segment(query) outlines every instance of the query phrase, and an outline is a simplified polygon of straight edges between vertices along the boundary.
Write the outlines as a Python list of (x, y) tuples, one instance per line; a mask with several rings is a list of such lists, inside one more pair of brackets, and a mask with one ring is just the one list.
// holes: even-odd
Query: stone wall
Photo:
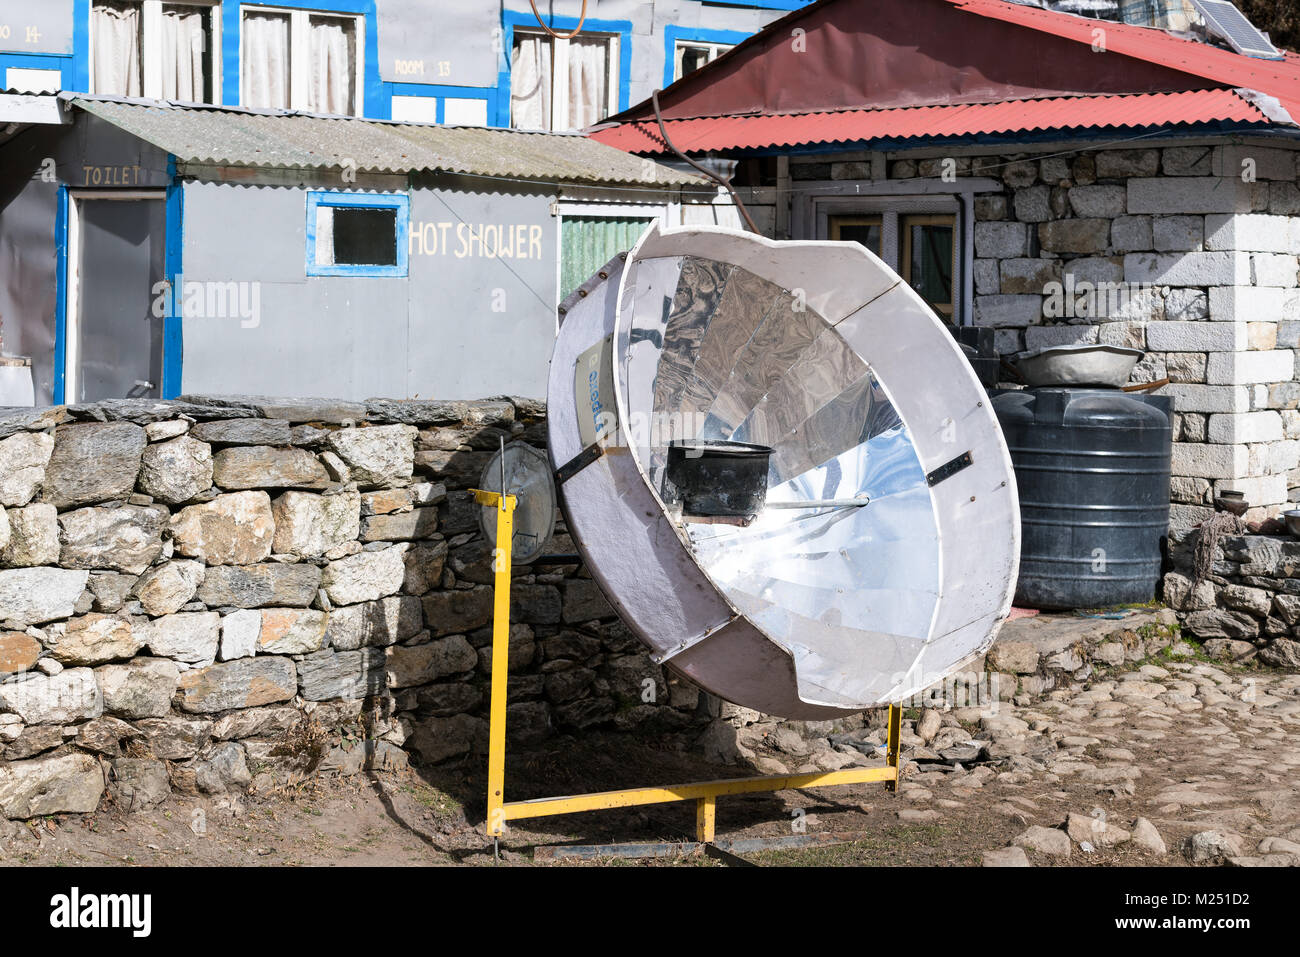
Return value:
[(1242, 490), (1254, 507), (1251, 520), (1275, 513), (1288, 501), (1300, 501), (1300, 386), (1295, 381), (1300, 314), (1296, 256), (1300, 251), (1300, 203), (1296, 150), (1233, 143), (1223, 138), (1155, 148), (1090, 150), (1073, 144), (1041, 147), (1041, 153), (975, 155), (972, 151), (859, 154), (791, 160), (791, 175), (798, 189), (804, 180), (889, 182), (890, 192), (876, 195), (901, 210), (906, 204), (905, 180), (916, 183), (918, 198), (959, 191), (968, 177), (984, 181), (973, 197), (973, 321), (994, 329), (998, 349), (1004, 356), (1058, 344), (1095, 341), (1144, 349), (1148, 353), (1133, 378), (1140, 383), (1170, 378), (1166, 393), (1176, 398), (1172, 528), (1185, 530), (1209, 516), (1214, 493), (1223, 488)]
[[(123, 401), (0, 414), (0, 818), (94, 810), (106, 787), (126, 809), (153, 805), (169, 794), (267, 788), (322, 768), (347, 771), (445, 760), (484, 750), (493, 595), (490, 554), (469, 492), (501, 438), (545, 446), (543, 407), (526, 400), (465, 402), (292, 400), (192, 397), (175, 402)], [(520, 746), (593, 725), (682, 729), (695, 721), (701, 694), (652, 665), (578, 563), (516, 568), (513, 591), (508, 732)], [(575, 553), (561, 523), (551, 554)]]
[(1192, 563), (1195, 535), (1173, 552), (1177, 569), (1164, 577), (1165, 602), (1179, 611), (1184, 633), (1202, 640), (1209, 655), (1242, 660), (1258, 657), (1261, 662), (1290, 669), (1300, 669), (1300, 542), (1288, 535), (1246, 535), (1222, 537), (1215, 547), (1212, 571), (1205, 579), (1197, 579)]

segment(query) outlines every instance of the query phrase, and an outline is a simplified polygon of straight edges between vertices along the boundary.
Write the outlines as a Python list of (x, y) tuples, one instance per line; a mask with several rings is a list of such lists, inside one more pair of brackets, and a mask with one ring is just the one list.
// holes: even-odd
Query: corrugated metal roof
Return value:
[(77, 107), (175, 156), (182, 163), (227, 166), (299, 169), (341, 169), (349, 166), (371, 172), (396, 173), (430, 170), (494, 178), (549, 182), (673, 187), (703, 185), (703, 178), (642, 160), (582, 136), (467, 127), (392, 122), (302, 114), (191, 106), (75, 95), (67, 98)]
[[(675, 146), (687, 153), (924, 138), (941, 139), (984, 134), (989, 135), (1061, 131), (1142, 129), (1223, 123), (1269, 125), (1269, 117), (1240, 93), (1232, 90), (1206, 90), (1175, 93), (1069, 97), (941, 106), (774, 115), (712, 117), (664, 121)], [(656, 154), (666, 150), (655, 121), (639, 121), (592, 132), (592, 137), (624, 151)]]

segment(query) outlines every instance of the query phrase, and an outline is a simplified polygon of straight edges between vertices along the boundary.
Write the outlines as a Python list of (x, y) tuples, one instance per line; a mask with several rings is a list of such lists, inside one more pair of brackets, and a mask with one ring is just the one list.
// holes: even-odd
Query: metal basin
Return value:
[(1300, 537), (1300, 510), (1288, 510), (1283, 513), (1283, 517), (1288, 530), (1293, 536)]
[(1029, 387), (1085, 387), (1120, 388), (1126, 384), (1134, 368), (1144, 355), (1141, 350), (1109, 345), (1078, 344), (1051, 347), (1020, 354), (1017, 359), (1017, 367)]

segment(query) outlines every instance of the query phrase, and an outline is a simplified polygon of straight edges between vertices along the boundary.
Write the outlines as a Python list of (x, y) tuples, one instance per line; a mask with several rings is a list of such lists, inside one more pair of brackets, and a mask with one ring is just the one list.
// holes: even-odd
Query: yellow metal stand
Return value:
[(588, 811), (692, 800), (696, 801), (696, 840), (702, 844), (713, 844), (715, 835), (717, 796), (874, 782), (884, 782), (889, 791), (896, 790), (899, 770), (901, 707), (890, 705), (885, 767), (697, 782), (670, 786), (629, 789), (507, 803), (504, 797), (506, 715), (510, 626), (511, 548), (516, 497), (477, 489), (472, 491), (478, 504), (497, 508), (497, 547), (494, 557), (495, 590), (492, 650), (487, 811), (487, 833), (496, 840), (503, 834), (507, 821)]

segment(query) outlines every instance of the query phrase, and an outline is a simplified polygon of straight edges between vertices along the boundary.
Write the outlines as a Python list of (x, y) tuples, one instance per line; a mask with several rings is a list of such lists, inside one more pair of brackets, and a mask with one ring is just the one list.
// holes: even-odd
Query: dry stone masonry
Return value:
[[(282, 400), (191, 396), (174, 402), (139, 400), (0, 412), (0, 818), (95, 810), (105, 790), (126, 810), (151, 807), (171, 794), (266, 788), (319, 769), (394, 768), (461, 757), (484, 749), (492, 614), (491, 555), (469, 492), (501, 438), (544, 446), (543, 407), (526, 399), (476, 402)], [(520, 745), (595, 725), (679, 729), (692, 725), (701, 695), (651, 664), (578, 564), (517, 568), (513, 592), (509, 730)], [(576, 551), (562, 529), (552, 550), (559, 556)]]

